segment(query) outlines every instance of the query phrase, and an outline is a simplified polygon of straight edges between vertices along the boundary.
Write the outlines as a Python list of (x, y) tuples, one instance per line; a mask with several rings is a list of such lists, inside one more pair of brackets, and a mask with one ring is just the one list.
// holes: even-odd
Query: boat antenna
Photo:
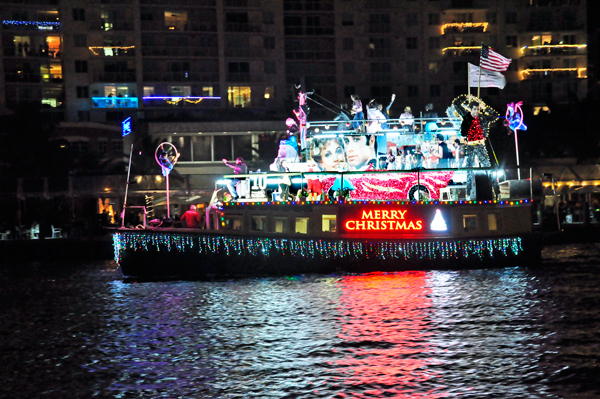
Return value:
[(126, 189), (125, 193), (124, 202), (121, 218), (122, 222), (122, 227), (124, 227), (125, 219), (125, 214), (127, 203), (128, 189), (130, 182), (130, 175), (132, 158), (133, 148), (133, 144), (132, 142), (131, 146), (129, 158), (129, 163), (127, 177)]
[[(326, 98), (316, 93), (313, 94), (316, 96), (317, 96), (323, 100), (334, 106), (334, 107), (339, 109), (340, 111), (347, 112), (343, 108), (336, 104), (332, 102)], [(315, 100), (311, 98), (312, 101), (316, 101)], [(320, 103), (319, 105), (321, 105)]]

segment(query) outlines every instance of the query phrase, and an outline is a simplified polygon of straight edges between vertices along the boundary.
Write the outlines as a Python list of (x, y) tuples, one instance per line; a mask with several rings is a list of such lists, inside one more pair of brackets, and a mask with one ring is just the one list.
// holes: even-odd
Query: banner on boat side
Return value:
[(340, 209), (340, 228), (343, 233), (352, 234), (360, 234), (366, 236), (385, 236), (396, 237), (407, 236), (414, 237), (443, 234), (450, 231), (450, 212), (434, 206), (415, 207), (398, 205), (399, 206), (373, 207), (360, 207), (356, 206)]

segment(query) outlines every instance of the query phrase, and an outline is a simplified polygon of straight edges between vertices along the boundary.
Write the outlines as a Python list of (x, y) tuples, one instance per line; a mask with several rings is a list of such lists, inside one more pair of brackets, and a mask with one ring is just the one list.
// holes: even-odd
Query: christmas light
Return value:
[(135, 48), (135, 46), (90, 46), (89, 48), (95, 56), (96, 55), (102, 55), (94, 50), (99, 49), (105, 50), (108, 49), (112, 50), (115, 49), (126, 50)]
[(15, 27), (24, 27), (29, 26), (36, 27), (41, 30), (43, 30), (46, 28), (52, 28), (52, 30), (60, 27), (60, 22), (33, 21), (29, 21), (7, 20), (3, 20), (2, 23), (4, 25), (11, 25)]
[(587, 44), (561, 44), (557, 45), (543, 45), (529, 46), (525, 46), (520, 49), (523, 53), (524, 52), (528, 49), (542, 49), (563, 48), (575, 48), (579, 49), (587, 47)]
[(446, 259), (494, 257), (499, 254), (503, 256), (518, 255), (523, 251), (521, 237), (500, 239), (417, 242), (385, 242), (364, 240), (360, 241), (339, 240), (329, 241), (318, 239), (251, 238), (185, 234), (137, 232), (118, 232), (113, 234), (114, 261), (120, 266), (123, 254), (127, 251), (171, 251), (201, 254), (217, 253), (229, 256), (287, 256), (306, 259), (328, 259), (351, 258), (362, 259), (369, 258), (369, 254), (374, 254), (379, 259), (402, 259), (406, 260), (425, 259)]
[(448, 23), (441, 26), (441, 31), (443, 36), (446, 32), (445, 33), (446, 29), (451, 28), (457, 28), (458, 31), (463, 32), (465, 31), (465, 28), (483, 28), (483, 32), (486, 32), (489, 24), (486, 22), (476, 23), (469, 22), (465, 23)]
[(577, 72), (578, 76), (576, 77), (581, 78), (585, 78), (587, 77), (582, 75), (582, 72), (587, 70), (587, 68), (541, 68), (539, 69), (527, 69), (520, 71), (521, 75), (521, 79), (525, 79), (524, 74), (529, 74), (539, 72)]
[(445, 53), (446, 50), (481, 50), (481, 46), (454, 46), (450, 47), (447, 47), (442, 49), (442, 53)]

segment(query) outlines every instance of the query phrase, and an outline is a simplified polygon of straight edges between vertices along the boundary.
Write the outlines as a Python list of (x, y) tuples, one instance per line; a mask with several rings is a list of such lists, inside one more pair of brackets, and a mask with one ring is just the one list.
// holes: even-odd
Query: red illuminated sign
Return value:
[(420, 219), (413, 219), (407, 214), (408, 210), (397, 209), (395, 210), (363, 210), (361, 214), (361, 218), (357, 220), (349, 220), (345, 221), (345, 227), (350, 231), (358, 231), (365, 230), (369, 231), (374, 230), (421, 230), (423, 227), (423, 221)]
[(371, 237), (380, 235), (393, 237), (402, 236), (422, 236), (443, 234), (448, 231), (447, 225), (449, 218), (446, 212), (434, 207), (414, 206), (391, 207), (387, 208), (366, 205), (362, 207), (348, 207), (340, 209), (340, 226), (343, 232), (350, 234), (358, 234)]

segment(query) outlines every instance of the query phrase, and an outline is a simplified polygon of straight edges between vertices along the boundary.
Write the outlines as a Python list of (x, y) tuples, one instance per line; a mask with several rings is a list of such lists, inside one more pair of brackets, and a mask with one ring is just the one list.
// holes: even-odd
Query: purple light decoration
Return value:
[(210, 99), (208, 100), (217, 99), (221, 99), (221, 97), (207, 96), (203, 97), (183, 96), (145, 96), (144, 95), (143, 100), (149, 100), (158, 99), (156, 100), (163, 99), (177, 99), (181, 98), (186, 99)]

